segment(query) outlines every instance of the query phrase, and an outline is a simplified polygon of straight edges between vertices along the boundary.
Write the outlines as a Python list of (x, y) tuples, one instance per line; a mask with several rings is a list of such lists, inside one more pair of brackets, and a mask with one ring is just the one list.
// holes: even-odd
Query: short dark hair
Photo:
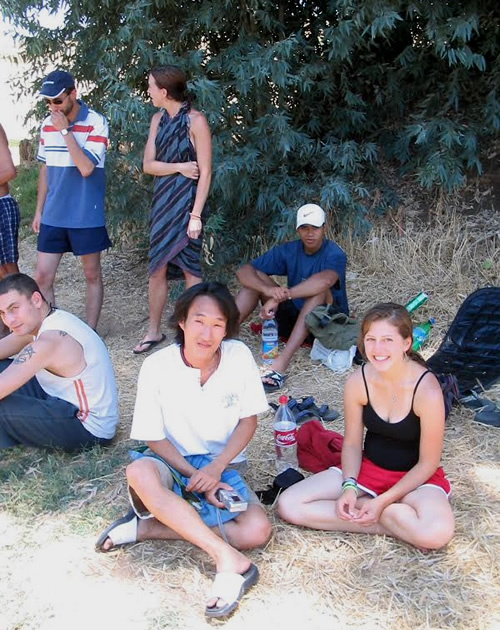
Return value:
[(21, 294), (29, 298), (36, 292), (40, 293), (40, 294), (45, 301), (45, 299), (38, 285), (34, 279), (27, 275), (22, 273), (12, 273), (0, 280), (0, 295), (3, 295), (12, 290), (16, 290)]
[(215, 300), (226, 320), (226, 333), (225, 337), (229, 339), (237, 337), (239, 332), (239, 311), (235, 301), (225, 284), (214, 281), (209, 282), (202, 282), (195, 285), (186, 290), (177, 300), (174, 306), (174, 310), (169, 320), (169, 326), (175, 330), (175, 341), (180, 344), (184, 344), (184, 332), (178, 323), (186, 320), (190, 307), (196, 298), (206, 296)]

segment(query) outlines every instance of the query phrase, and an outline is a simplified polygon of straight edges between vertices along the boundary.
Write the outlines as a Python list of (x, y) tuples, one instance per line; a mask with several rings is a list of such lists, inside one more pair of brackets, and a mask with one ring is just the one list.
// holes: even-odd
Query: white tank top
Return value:
[(37, 373), (36, 377), (40, 385), (48, 395), (73, 403), (79, 410), (77, 416), (88, 431), (97, 437), (109, 439), (115, 435), (118, 418), (117, 390), (112, 366), (107, 349), (100, 337), (86, 324), (71, 313), (57, 309), (43, 320), (37, 338), (43, 333), (50, 330), (60, 330), (70, 335), (82, 346), (86, 365), (80, 374), (71, 378), (58, 376), (44, 369)]

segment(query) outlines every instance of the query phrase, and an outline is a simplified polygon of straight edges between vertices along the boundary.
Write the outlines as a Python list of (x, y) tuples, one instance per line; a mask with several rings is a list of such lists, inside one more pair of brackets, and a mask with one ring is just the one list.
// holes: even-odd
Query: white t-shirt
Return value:
[[(258, 369), (250, 351), (242, 342), (235, 340), (222, 341), (220, 362), (216, 371), (202, 387), (200, 383), (200, 370), (186, 365), (182, 358), (179, 344), (174, 344), (153, 354), (144, 361), (139, 375), (137, 395), (130, 438), (142, 441), (157, 441), (167, 438), (183, 456), (201, 454), (215, 457), (223, 450), (240, 419), (267, 411), (268, 405)], [(234, 458), (233, 462), (245, 461), (244, 450)]]
[(82, 347), (86, 364), (81, 373), (73, 377), (60, 377), (44, 369), (36, 373), (36, 378), (44, 391), (48, 394), (74, 404), (79, 410), (77, 416), (88, 431), (96, 437), (111, 439), (115, 434), (118, 421), (118, 406), (116, 385), (111, 361), (105, 345), (99, 336), (86, 324), (76, 316), (63, 310), (57, 309), (44, 319), (38, 333), (38, 337), (43, 333), (50, 330), (61, 330), (73, 337)]

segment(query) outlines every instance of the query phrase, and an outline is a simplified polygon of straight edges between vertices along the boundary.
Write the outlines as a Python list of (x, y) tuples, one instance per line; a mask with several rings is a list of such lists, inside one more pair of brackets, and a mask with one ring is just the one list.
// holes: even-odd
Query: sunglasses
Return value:
[(52, 99), (48, 98), (45, 98), (47, 105), (51, 104), (55, 105), (59, 105), (63, 103), (71, 92), (66, 91), (65, 96), (62, 98), (60, 97)]

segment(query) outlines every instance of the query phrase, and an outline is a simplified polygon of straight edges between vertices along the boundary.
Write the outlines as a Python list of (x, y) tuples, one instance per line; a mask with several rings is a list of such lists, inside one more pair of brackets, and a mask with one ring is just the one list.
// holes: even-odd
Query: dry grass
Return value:
[[(71, 495), (58, 508), (44, 509), (39, 500), (29, 504), (28, 491), (41, 492), (38, 485), (28, 485), (32, 478), (42, 481), (46, 455), (32, 451), (27, 467), (19, 450), (3, 460), (18, 467), (15, 478), (3, 482), (5, 502), (0, 517), (0, 594), (2, 601), (0, 628), (202, 628), (212, 625), (203, 620), (203, 598), (214, 569), (205, 555), (183, 543), (145, 543), (108, 555), (94, 554), (93, 545), (97, 533), (125, 509), (123, 470), (138, 372), (143, 359), (130, 352), (144, 330), (147, 316), (145, 265), (133, 256), (112, 253), (104, 257), (106, 296), (100, 329), (110, 351), (118, 380), (122, 421), (116, 445), (99, 456), (109, 460), (102, 470), (89, 454), (56, 459), (56, 464), (74, 469), (87, 458), (94, 475), (72, 481)], [(500, 626), (499, 583), (500, 529), (498, 525), (500, 472), (498, 431), (473, 422), (473, 412), (455, 408), (446, 429), (443, 464), (452, 482), (457, 534), (443, 551), (424, 554), (398, 541), (382, 537), (309, 531), (284, 524), (268, 509), (275, 533), (267, 547), (250, 554), (261, 570), (261, 581), (226, 624), (226, 628), (273, 627), (296, 629), (367, 628), (409, 630), (421, 628), (490, 629)], [(433, 352), (465, 296), (480, 286), (498, 284), (500, 267), (500, 218), (495, 215), (474, 221), (458, 218), (424, 229), (402, 224), (400, 216), (375, 228), (364, 243), (339, 238), (350, 260), (348, 287), (352, 308), (358, 315), (375, 302), (389, 300), (404, 302), (423, 289), (430, 294), (428, 304), (418, 313), (418, 320), (433, 314), (437, 321), (426, 354)], [(310, 361), (306, 350), (300, 350), (290, 368), (287, 389), (294, 397), (310, 394), (342, 411), (342, 387), (345, 379)], [(251, 485), (264, 488), (273, 476), (272, 417), (264, 415), (249, 450)], [(57, 293), (60, 306), (83, 315), (83, 285), (76, 261), (68, 257), (61, 269)], [(35, 241), (31, 237), (22, 243), (23, 270), (32, 271), (34, 262)], [(257, 355), (259, 342), (243, 326), (242, 337)], [(500, 385), (489, 391), (489, 396), (500, 402)], [(342, 416), (331, 428), (342, 431)]]

